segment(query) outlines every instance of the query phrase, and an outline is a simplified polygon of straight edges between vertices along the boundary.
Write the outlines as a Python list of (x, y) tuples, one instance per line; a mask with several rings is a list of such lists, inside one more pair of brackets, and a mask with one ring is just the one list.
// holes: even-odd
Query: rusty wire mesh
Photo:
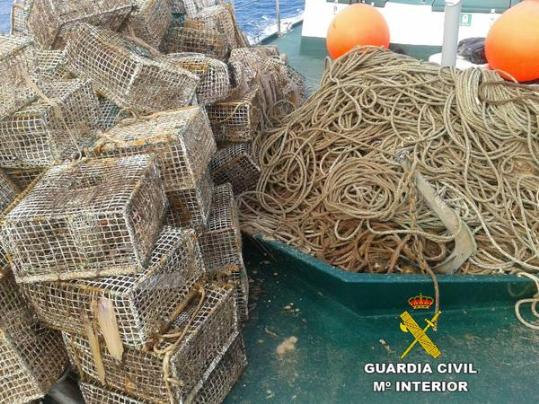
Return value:
[(229, 8), (224, 5), (214, 5), (216, 6), (205, 7), (200, 10), (192, 19), (200, 24), (203, 29), (215, 31), (223, 35), (227, 45), (231, 49), (237, 48), (239, 46), (236, 35), (237, 31), (234, 18)]
[[(237, 335), (223, 357), (218, 363), (210, 365), (203, 377), (184, 402), (190, 402), (202, 404), (221, 404), (241, 375), (247, 365), (247, 361), (244, 343), (242, 337)], [(147, 404), (145, 400), (131, 397), (116, 389), (110, 389), (99, 386), (95, 383), (81, 382), (80, 385), (83, 396), (87, 404)]]
[(215, 188), (207, 228), (199, 234), (199, 242), (206, 269), (210, 273), (223, 275), (235, 284), (235, 296), (239, 319), (244, 322), (248, 317), (248, 306), (249, 284), (242, 254), (242, 242), (238, 214), (238, 210), (230, 184), (225, 184)]
[(25, 36), (29, 34), (28, 29), (28, 18), (32, 8), (34, 0), (15, 0), (12, 5), (11, 14), (11, 34)]
[(35, 0), (28, 19), (28, 28), (30, 34), (43, 49), (62, 48), (65, 43), (64, 35), (68, 33), (76, 23), (84, 22), (97, 26), (102, 26), (114, 30), (118, 30), (133, 9), (132, 0), (80, 0), (76, 1), (68, 0)]
[(46, 99), (41, 99), (32, 103), (0, 121), (0, 163), (3, 167), (20, 168), (43, 167), (57, 163), (79, 152), (83, 146), (93, 142), (97, 125), (97, 114), (98, 102), (90, 82), (86, 80), (59, 80), (51, 82), (42, 82), (40, 86)]
[(98, 125), (99, 129), (103, 131), (107, 131), (117, 124), (122, 120), (129, 117), (130, 115), (127, 111), (123, 110), (117, 105), (112, 101), (105, 97), (99, 96), (98, 99), (99, 104)]
[(36, 60), (34, 73), (38, 80), (62, 80), (72, 78), (72, 74), (68, 70), (66, 65), (67, 63), (65, 51), (61, 50), (38, 50), (36, 53)]
[(37, 168), (29, 168), (25, 169), (17, 168), (4, 168), (3, 170), (21, 191), (23, 191), (44, 172), (44, 168), (39, 167)]
[(250, 143), (234, 143), (225, 146), (218, 150), (210, 164), (210, 170), (213, 180), (216, 185), (227, 183), (231, 184), (235, 194), (239, 195), (244, 192), (252, 190), (256, 187), (261, 172), (258, 164), (253, 154), (252, 148)]
[(113, 304), (118, 325), (119, 334), (125, 346), (142, 348), (150, 338), (168, 318), (184, 297), (179, 291), (187, 285), (192, 285), (204, 274), (204, 265), (195, 232), (191, 230), (186, 230), (165, 226), (157, 241), (146, 269), (141, 274), (101, 278), (93, 280), (78, 280), (55, 282), (41, 282), (29, 284), (21, 284), (22, 289), (30, 302), (39, 318), (50, 327), (73, 334), (85, 335), (84, 317), (94, 322), (97, 313), (93, 312), (92, 305), (102, 297), (110, 300)]
[(245, 142), (252, 141), (259, 128), (262, 118), (262, 111), (258, 96), (258, 91), (256, 88), (243, 96), (222, 101), (206, 107), (214, 135), (215, 139), (218, 143), (231, 142)]
[(29, 83), (30, 79), (29, 73), (33, 71), (34, 51), (34, 46), (32, 41), (26, 37), (21, 37), (4, 35), (0, 35), (0, 120), (35, 100), (37, 96)]
[(184, 13), (189, 17), (194, 17), (204, 8), (213, 6), (218, 5), (224, 2), (220, 0), (173, 0), (173, 3), (177, 3), (176, 9)]
[(205, 376), (200, 389), (194, 395), (193, 403), (200, 404), (221, 404), (236, 383), (247, 366), (247, 360), (244, 342), (242, 336), (238, 335), (234, 340), (223, 357), (216, 366), (215, 368), (209, 370), (208, 374)]
[(170, 204), (166, 223), (173, 226), (194, 228), (198, 230), (206, 226), (211, 205), (212, 194), (214, 187), (209, 171), (206, 171), (193, 187), (187, 188), (180, 190), (167, 192), (167, 196)]
[(19, 203), (3, 215), (2, 243), (12, 258), (13, 269), (18, 282), (46, 281), (139, 273), (149, 257), (160, 230), (167, 203), (162, 182), (155, 158), (145, 155), (116, 159), (86, 159), (53, 167), (46, 172), (35, 185), (19, 195)]
[(194, 188), (199, 180), (204, 174), (210, 161), (216, 150), (216, 146), (205, 110), (198, 106), (192, 106), (135, 120), (129, 120), (122, 122), (103, 135), (87, 153), (91, 156), (100, 157), (113, 157), (153, 153), (159, 156), (159, 163), (161, 175), (167, 192)]
[(224, 35), (216, 31), (197, 27), (182, 26), (184, 27), (171, 27), (164, 38), (161, 49), (166, 53), (176, 53), (187, 52), (200, 53), (223, 61), (226, 60), (229, 50)]
[(40, 398), (47, 392), (62, 374), (67, 364), (67, 357), (60, 334), (46, 328), (40, 323), (36, 319), (19, 292), (12, 275), (0, 269), (0, 305), (2, 309), (0, 313), (0, 367), (1, 371), (0, 384), (0, 403), (25, 403)]
[(169, 0), (133, 0), (135, 7), (133, 13), (129, 16), (125, 27), (123, 30), (125, 34), (134, 36), (141, 39), (147, 44), (155, 48), (158, 48), (172, 21), (172, 6)]
[[(204, 300), (198, 310), (200, 295), (190, 302), (186, 309), (176, 320), (172, 326), (170, 333), (178, 333), (187, 327), (185, 336), (177, 345), (173, 339), (163, 339), (157, 349), (162, 350), (171, 349), (169, 355), (157, 350), (137, 350), (126, 348), (120, 363), (111, 357), (105, 349), (100, 350), (105, 372), (104, 380), (100, 380), (93, 358), (91, 349), (87, 339), (76, 335), (63, 334), (70, 359), (80, 372), (83, 380), (99, 381), (109, 388), (117, 389), (133, 397), (155, 402), (168, 402), (169, 395), (164, 378), (168, 376), (178, 382), (171, 385), (172, 394), (178, 402), (182, 402), (198, 383), (209, 366), (222, 358), (231, 342), (238, 332), (238, 327), (232, 289), (226, 285), (206, 284)], [(164, 359), (171, 371), (168, 375), (164, 373)]]
[(200, 105), (205, 105), (214, 103), (226, 99), (230, 92), (230, 82), (228, 68), (225, 63), (217, 59), (212, 58), (200, 53), (173, 53), (166, 56), (172, 63), (197, 75), (201, 79), (198, 83), (196, 92), (197, 96), (197, 100)]
[(98, 92), (115, 102), (119, 106), (133, 112), (142, 113), (158, 112), (182, 107), (191, 103), (195, 94), (196, 86), (198, 79), (193, 73), (163, 61), (156, 61), (152, 55), (151, 51), (109, 30), (102, 29), (85, 24), (79, 24), (71, 33), (66, 50), (69, 69), (81, 77), (91, 79)]

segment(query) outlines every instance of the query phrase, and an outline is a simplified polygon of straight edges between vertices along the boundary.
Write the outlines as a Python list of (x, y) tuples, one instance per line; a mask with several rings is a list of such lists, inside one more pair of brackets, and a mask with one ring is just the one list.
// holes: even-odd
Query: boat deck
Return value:
[[(533, 402), (538, 390), (536, 370), (539, 356), (539, 333), (526, 328), (516, 321), (512, 304), (501, 304), (486, 308), (467, 307), (444, 311), (444, 295), (441, 296), (442, 310), (438, 330), (427, 332), (443, 354), (437, 359), (431, 358), (417, 345), (402, 362), (399, 357), (414, 337), (400, 331), (400, 313), (407, 309), (421, 326), (425, 325), (423, 320), (428, 315), (415, 312), (403, 300), (401, 308), (376, 311), (376, 315), (354, 312), (323, 293), (273, 250), (264, 253), (251, 242), (246, 244), (245, 257), (249, 275), (253, 282), (251, 286), (251, 318), (244, 330), (249, 361), (249, 366), (229, 397), (226, 403), (351, 403), (359, 401), (377, 403), (405, 402), (426, 403), (446, 400), (451, 403), (470, 402), (481, 403), (500, 402), (523, 403)], [(395, 381), (468, 381), (468, 392), (427, 393), (395, 392)], [(364, 372), (365, 363), (430, 363), (434, 374), (414, 375), (373, 375)], [(437, 374), (435, 368), (438, 363), (471, 363), (478, 374)], [(276, 352), (278, 345), (291, 336), (297, 337), (296, 349), (279, 357)], [(392, 387), (385, 392), (373, 392), (374, 381), (391, 381)], [(374, 299), (391, 299), (387, 294), (381, 294)], [(372, 300), (373, 307), (381, 303)]]

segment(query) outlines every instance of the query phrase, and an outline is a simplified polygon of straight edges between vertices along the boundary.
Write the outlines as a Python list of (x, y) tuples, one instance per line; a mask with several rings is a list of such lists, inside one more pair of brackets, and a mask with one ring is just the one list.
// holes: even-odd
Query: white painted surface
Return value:
[[(443, 36), (444, 12), (433, 12), (431, 5), (411, 5), (388, 2), (384, 8), (377, 8), (384, 16), (390, 28), (390, 38), (392, 43), (416, 45), (442, 46)], [(330, 3), (325, 0), (306, 0), (302, 36), (306, 37), (325, 38), (330, 24), (335, 15), (349, 5), (345, 4)], [(485, 37), (493, 23), (501, 14), (472, 13), (470, 26), (460, 25), (459, 40), (472, 37)]]

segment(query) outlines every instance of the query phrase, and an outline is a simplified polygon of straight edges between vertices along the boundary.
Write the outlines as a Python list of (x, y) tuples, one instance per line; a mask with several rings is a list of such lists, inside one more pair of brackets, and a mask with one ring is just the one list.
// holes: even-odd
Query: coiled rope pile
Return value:
[[(320, 88), (306, 103), (282, 120), (279, 128), (270, 131), (258, 139), (257, 146), (262, 172), (256, 191), (243, 194), (240, 198), (243, 230), (252, 233), (261, 233), (288, 243), (345, 270), (384, 273), (427, 272), (451, 254), (455, 239), (441, 221), (429, 208), (416, 189), (414, 175), (419, 172), (436, 189), (437, 195), (460, 216), (472, 231), (478, 247), (477, 251), (459, 271), (465, 273), (532, 272), (539, 271), (539, 92), (536, 88), (505, 82), (497, 73), (478, 69), (461, 71), (436, 66), (378, 48), (359, 48), (327, 66)], [(396, 155), (404, 151), (408, 154), (411, 170), (405, 170), (396, 160)]]

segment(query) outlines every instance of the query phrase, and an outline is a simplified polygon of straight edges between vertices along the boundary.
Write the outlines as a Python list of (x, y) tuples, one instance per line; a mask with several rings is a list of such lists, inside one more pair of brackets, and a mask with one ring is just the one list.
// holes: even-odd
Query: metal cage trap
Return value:
[(91, 79), (97, 91), (111, 100), (121, 107), (136, 113), (146, 113), (159, 112), (182, 107), (191, 103), (195, 94), (198, 77), (186, 70), (161, 60), (157, 61), (151, 50), (131, 41), (112, 31), (91, 26), (87, 24), (79, 24), (71, 33), (66, 49), (69, 69), (81, 77)]
[(28, 37), (23, 37), (0, 35), (0, 120), (18, 110), (36, 99), (36, 94), (32, 87), (30, 75), (34, 68), (35, 49), (32, 41)]
[(18, 168), (24, 168), (47, 167), (60, 162), (78, 153), (85, 145), (93, 142), (97, 125), (97, 114), (98, 102), (89, 80), (74, 80), (44, 82), (40, 83), (43, 98), (32, 103), (0, 121), (0, 163), (3, 167)]
[(133, 8), (132, 0), (80, 0), (76, 1), (66, 0), (34, 0), (28, 19), (28, 29), (30, 34), (43, 49), (62, 48), (65, 43), (65, 35), (78, 23), (84, 22), (93, 25), (106, 27), (112, 30), (118, 30), (126, 18), (131, 12)]
[(124, 392), (129, 396), (153, 402), (168, 402), (172, 396), (178, 402), (182, 402), (198, 383), (209, 366), (222, 358), (231, 341), (237, 336), (238, 328), (233, 291), (227, 285), (206, 284), (202, 292), (200, 288), (193, 289), (184, 311), (176, 319), (169, 329), (159, 336), (153, 345), (144, 350), (125, 349), (120, 363), (114, 359), (106, 349), (100, 348), (100, 355), (97, 361), (87, 338), (67, 334), (63, 334), (69, 356), (85, 380), (90, 379), (108, 387)]
[(215, 188), (212, 200), (212, 205), (207, 228), (199, 234), (199, 242), (207, 272), (229, 280), (235, 284), (235, 295), (239, 317), (242, 322), (248, 319), (248, 305), (249, 283), (242, 255), (242, 241), (239, 222), (238, 210), (230, 184), (225, 184)]
[(51, 327), (71, 334), (86, 335), (86, 321), (99, 321), (98, 305), (102, 299), (107, 299), (112, 303), (118, 328), (118, 334), (125, 346), (142, 348), (159, 329), (185, 297), (180, 291), (187, 285), (193, 285), (204, 273), (204, 265), (195, 232), (171, 227), (164, 227), (157, 241), (146, 269), (141, 274), (101, 278), (90, 280), (76, 280), (56, 282), (42, 282), (20, 285), (41, 320)]
[(251, 143), (234, 143), (223, 147), (215, 154), (210, 164), (210, 170), (212, 178), (216, 185), (227, 183), (231, 184), (235, 194), (240, 195), (238, 194), (255, 189), (261, 173), (260, 168), (253, 154)]
[(60, 333), (46, 328), (38, 322), (19, 292), (12, 275), (7, 271), (0, 269), (0, 304), (2, 308), (0, 315), (0, 369), (2, 370), (0, 380), (0, 402), (22, 404), (42, 397), (56, 382), (63, 372), (68, 362)]
[(193, 53), (175, 53), (167, 55), (167, 59), (172, 63), (182, 68), (190, 71), (200, 77), (196, 92), (197, 96), (197, 100), (200, 105), (208, 105), (225, 99), (229, 96), (230, 90), (230, 83), (228, 67), (225, 63), (217, 59), (214, 59), (203, 54)]
[(192, 106), (135, 120), (125, 120), (101, 136), (94, 146), (87, 151), (87, 155), (94, 157), (116, 157), (143, 154), (154, 154), (159, 156), (158, 162), (166, 191), (168, 192), (194, 188), (199, 180), (204, 174), (210, 161), (216, 150), (216, 146), (208, 119), (205, 110), (198, 106)]
[(253, 140), (259, 128), (262, 118), (262, 112), (258, 97), (258, 89), (254, 89), (241, 97), (232, 97), (227, 100), (215, 103), (206, 107), (213, 131), (215, 139), (218, 143), (231, 142), (248, 142)]
[(142, 271), (151, 253), (160, 230), (167, 203), (164, 189), (155, 158), (145, 155), (114, 159), (86, 159), (56, 166), (48, 170), (35, 184), (20, 195), (17, 204), (12, 204), (2, 218), (3, 230), (2, 237), (3, 245), (11, 256), (13, 269), (18, 282), (32, 282), (138, 273)]

